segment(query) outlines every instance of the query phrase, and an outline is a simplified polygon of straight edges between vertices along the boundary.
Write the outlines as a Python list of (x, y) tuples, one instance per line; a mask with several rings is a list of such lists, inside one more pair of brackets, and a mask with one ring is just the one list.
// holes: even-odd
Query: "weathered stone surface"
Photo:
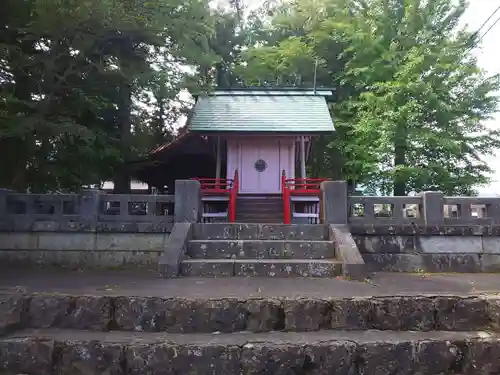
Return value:
[(127, 374), (134, 375), (138, 375), (149, 374), (153, 375), (174, 374), (196, 374), (231, 375), (240, 373), (240, 348), (233, 345), (190, 345), (154, 344), (146, 345), (132, 344), (125, 349), (125, 358)]
[(462, 365), (462, 373), (467, 375), (500, 374), (500, 341), (498, 337), (495, 338), (479, 339), (470, 340), (465, 343), (464, 358)]
[(413, 356), (413, 348), (410, 342), (372, 342), (368, 343), (362, 343), (358, 348), (358, 372), (365, 375), (381, 375), (394, 374), (403, 375), (412, 374)]
[(335, 299), (330, 302), (330, 308), (328, 320), (332, 329), (338, 329), (359, 330), (372, 328), (371, 327), (370, 317), (373, 316), (374, 307), (370, 299), (362, 298), (354, 298), (350, 299)]
[(51, 374), (54, 345), (53, 340), (45, 340), (33, 338), (8, 338), (0, 341), (0, 374), (18, 374), (41, 375)]
[(205, 300), (183, 299), (177, 299), (167, 300), (166, 307), (166, 315), (165, 322), (166, 330), (170, 332), (232, 332), (244, 330), (246, 325), (246, 318), (247, 314), (242, 303), (236, 299), (229, 298), (225, 299), (209, 299)]
[(72, 309), (73, 299), (71, 296), (61, 295), (37, 294), (30, 297), (28, 305), (28, 323), (29, 327), (38, 328), (61, 327), (67, 327), (68, 317)]
[(307, 374), (316, 375), (329, 375), (333, 374), (342, 375), (350, 375), (355, 373), (355, 366), (356, 344), (351, 341), (330, 341), (328, 342), (324, 342), (312, 344), (305, 347), (304, 353), (306, 357), (304, 369)]
[(235, 275), (238, 276), (250, 277), (254, 276), (259, 277), (335, 277), (342, 273), (342, 263), (325, 260), (288, 260), (254, 259), (249, 261), (239, 260), (235, 260)]
[(107, 330), (111, 321), (111, 299), (107, 297), (89, 296), (81, 296), (74, 299), (72, 307), (67, 325), (74, 329), (99, 330)]
[(488, 317), (491, 323), (493, 329), (497, 331), (500, 331), (500, 296), (488, 296), (487, 300), (487, 309)]
[(95, 330), (107, 330), (111, 319), (111, 301), (109, 297), (86, 296), (77, 297), (58, 295), (39, 294), (31, 297), (28, 303), (28, 308), (27, 323), (29, 327), (38, 328), (45, 328), (52, 327)]
[(57, 374), (87, 375), (94, 374), (119, 375), (125, 374), (121, 365), (123, 358), (123, 346), (116, 343), (106, 343), (94, 341), (84, 342), (56, 342), (55, 348), (56, 356), (55, 368)]
[(211, 344), (205, 344), (201, 345), (186, 345), (178, 348), (176, 355), (172, 360), (172, 366), (174, 370), (173, 374), (195, 374), (218, 375), (232, 375), (240, 373), (240, 359), (241, 349), (235, 345)]
[(432, 298), (414, 296), (416, 297), (382, 298), (374, 298), (372, 301), (374, 307), (372, 320), (374, 329), (389, 330), (409, 330), (428, 331), (433, 329), (435, 325), (435, 310)]
[(188, 259), (181, 262), (181, 275), (184, 276), (212, 277), (221, 277), (234, 276), (235, 268), (234, 261), (228, 259), (225, 261), (220, 260), (198, 259)]
[(460, 365), (463, 355), (461, 349), (456, 345), (449, 341), (423, 340), (416, 343), (415, 348), (413, 373), (416, 374), (435, 375), (456, 373), (460, 369)]
[(426, 272), (455, 272), (470, 273), (481, 272), (481, 263), (479, 255), (470, 253), (472, 254), (422, 254), (423, 268)]
[(20, 326), (24, 307), (25, 300), (21, 294), (8, 294), (6, 295), (0, 295), (0, 336), (13, 329)]
[(455, 330), (459, 331), (474, 330), (479, 330), (487, 328), (491, 324), (488, 313), (488, 302), (483, 298), (472, 297), (470, 298), (448, 297), (437, 297), (435, 301), (436, 313), (436, 329), (441, 330)]
[(375, 253), (363, 253), (362, 255), (370, 271), (398, 272), (451, 272), (472, 273), (481, 272), (483, 267), (479, 254), (455, 254), (451, 253), (445, 254), (419, 254)]
[(319, 299), (296, 299), (292, 300), (284, 300), (285, 325), (285, 329), (289, 331), (314, 331), (328, 326), (328, 311), (329, 305), (327, 301)]
[(198, 224), (194, 224), (194, 235), (195, 239), (223, 240), (304, 240), (323, 240), (327, 238), (327, 227), (324, 225), (309, 225), (297, 224), (285, 225), (275, 224), (271, 225), (267, 224), (212, 224), (208, 225)]
[(269, 343), (248, 343), (243, 348), (241, 355), (242, 374), (247, 375), (284, 375), (304, 373), (304, 368), (306, 364), (306, 357), (303, 345), (286, 343), (281, 344)]
[(275, 299), (250, 299), (244, 303), (244, 308), (247, 312), (246, 323), (246, 330), (253, 332), (265, 332), (275, 330), (282, 330), (285, 326), (285, 314), (280, 301)]
[(119, 297), (114, 300), (114, 324), (118, 330), (135, 331), (142, 331), (151, 332), (164, 330), (166, 326), (165, 319), (165, 313), (167, 308), (165, 300), (158, 298), (134, 297)]

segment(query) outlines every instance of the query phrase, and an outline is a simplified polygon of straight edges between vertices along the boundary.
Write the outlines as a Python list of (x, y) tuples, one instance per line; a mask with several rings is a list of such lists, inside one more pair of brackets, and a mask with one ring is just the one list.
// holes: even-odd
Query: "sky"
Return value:
[[(478, 65), (490, 74), (500, 73), (500, 66), (497, 43), (500, 39), (500, 20), (484, 37), (482, 41), (481, 46), (475, 53), (478, 59)], [(470, 0), (470, 6), (463, 18), (464, 22), (470, 30), (476, 31), (496, 9), (500, 4), (500, 0)], [(500, 165), (497, 160), (500, 156), (500, 149), (495, 155), (490, 155), (486, 156), (486, 160), (494, 170), (491, 184), (479, 189), (480, 195), (484, 195), (493, 196), (500, 195)], [(492, 120), (488, 121), (487, 125), (492, 128), (500, 128), (500, 114), (497, 113)], [(482, 30), (485, 32), (496, 20), (500, 15), (499, 10), (486, 25)]]

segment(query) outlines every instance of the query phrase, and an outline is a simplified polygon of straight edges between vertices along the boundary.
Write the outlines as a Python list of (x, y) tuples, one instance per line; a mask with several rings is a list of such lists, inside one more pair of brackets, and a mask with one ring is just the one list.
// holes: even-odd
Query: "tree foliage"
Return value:
[[(166, 127), (174, 112), (169, 111), (180, 89), (184, 87), (184, 78), (178, 64), (200, 66), (212, 64), (205, 34), (211, 33), (211, 17), (207, 4), (200, 0), (179, 1), (175, 0), (74, 0), (5, 0), (0, 7), (1, 62), (0, 71), (0, 92), (2, 103), (0, 114), (0, 157), (4, 162), (0, 178), (0, 185), (20, 190), (77, 189), (83, 184), (97, 183), (106, 178), (116, 178), (119, 191), (129, 187), (123, 168), (126, 162), (134, 158), (141, 148), (150, 146), (151, 142), (134, 147), (134, 143), (144, 131), (144, 124), (150, 124), (152, 134), (169, 132)], [(154, 108), (148, 116), (144, 112), (143, 107), (148, 104)], [(146, 91), (153, 91), (153, 99), (146, 102)], [(139, 117), (144, 121), (137, 126)]]
[(329, 107), (337, 130), (316, 140), (309, 168), (309, 174), (348, 180), (353, 188), (361, 186), (371, 192), (401, 195), (424, 190), (441, 190), (448, 194), (471, 194), (479, 185), (487, 183), (490, 169), (482, 158), (500, 146), (500, 135), (483, 124), (497, 110), (499, 77), (488, 77), (478, 67), (472, 53), (478, 42), (478, 36), (458, 27), (467, 4), (449, 0), (270, 0), (250, 11), (238, 0), (212, 7), (207, 0), (5, 0), (0, 5), (0, 156), (4, 163), (0, 175), (0, 186), (23, 190), (67, 190), (113, 178), (118, 192), (128, 190), (127, 162), (142, 157), (152, 148), (173, 138), (173, 127), (190, 107), (179, 99), (180, 90), (209, 90), (214, 87), (253, 86), (312, 86), (329, 88), (335, 93)]
[[(317, 142), (311, 168), (313, 173), (337, 178), (346, 177), (353, 185), (360, 184), (372, 191), (400, 195), (423, 190), (441, 190), (449, 194), (471, 194), (478, 185), (487, 183), (490, 170), (483, 158), (500, 145), (499, 132), (484, 127), (484, 123), (497, 109), (498, 100), (494, 93), (499, 89), (499, 76), (488, 77), (478, 67), (470, 51), (478, 42), (476, 35), (458, 27), (459, 21), (466, 8), (464, 1), (455, 6), (451, 0), (379, 0), (361, 1), (321, 0), (315, 1), (295, 0), (291, 3), (274, 4), (265, 23), (257, 16), (262, 38), (246, 51), (246, 64), (239, 73), (251, 84), (318, 85), (334, 89), (335, 99), (331, 109), (336, 125), (336, 133)], [(313, 74), (315, 64), (317, 76), (315, 83)]]

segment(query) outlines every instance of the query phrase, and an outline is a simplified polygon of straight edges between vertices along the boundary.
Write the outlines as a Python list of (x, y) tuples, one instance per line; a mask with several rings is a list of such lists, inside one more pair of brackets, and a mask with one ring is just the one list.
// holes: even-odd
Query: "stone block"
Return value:
[(180, 267), (180, 274), (183, 276), (213, 277), (223, 277), (234, 276), (235, 272), (235, 264), (234, 260), (227, 259), (227, 260), (190, 259), (186, 259), (181, 262)]
[(358, 369), (359, 373), (366, 375), (385, 375), (389, 374), (408, 375), (412, 374), (413, 358), (413, 345), (409, 342), (401, 341), (403, 342), (373, 342), (361, 343), (357, 349), (358, 354), (357, 358), (359, 365)]
[(420, 272), (425, 270), (424, 261), (422, 255), (418, 254), (402, 254), (380, 253), (363, 253), (362, 255), (368, 270), (376, 272), (380, 271), (387, 272)]
[(66, 233), (38, 233), (38, 250), (61, 251), (93, 251), (96, 247), (96, 233), (76, 233), (68, 232)]
[(496, 331), (500, 331), (500, 296), (487, 296), (486, 300), (487, 302), (487, 307), (488, 317), (491, 323), (491, 327)]
[(5, 338), (0, 340), (0, 374), (18, 374), (41, 375), (51, 374), (53, 367), (54, 341), (34, 338), (12, 338)]
[(482, 236), (482, 241), (483, 253), (488, 254), (493, 254), (500, 255), (500, 237), (486, 236)]
[(305, 346), (304, 353), (306, 358), (304, 368), (307, 372), (306, 373), (313, 375), (325, 375), (329, 374), (344, 375), (351, 375), (355, 373), (356, 345), (354, 342), (350, 341), (336, 340), (337, 341), (332, 341), (313, 343)]
[(80, 375), (95, 374), (118, 375), (125, 375), (122, 365), (123, 361), (123, 345), (116, 343), (109, 343), (96, 341), (82, 342), (75, 342), (67, 341), (65, 342), (56, 342), (55, 349), (58, 356), (54, 365), (56, 374), (76, 374)]
[(469, 331), (486, 329), (490, 327), (489, 308), (487, 300), (483, 298), (474, 297), (466, 298), (441, 296), (435, 298), (436, 320), (436, 329), (441, 330)]
[(315, 331), (327, 327), (329, 322), (328, 312), (329, 308), (329, 304), (326, 300), (318, 299), (311, 299), (301, 299), (285, 300), (283, 304), (285, 319), (285, 330), (290, 331)]
[(244, 308), (246, 311), (246, 330), (253, 332), (265, 332), (284, 329), (285, 325), (285, 314), (281, 302), (276, 299), (249, 299), (244, 304)]
[(7, 233), (0, 233), (0, 244), (1, 250), (34, 250), (38, 248), (38, 236), (36, 233), (24, 232), (18, 233), (12, 232)]
[(8, 332), (12, 330), (20, 327), (21, 323), (22, 316), (26, 299), (20, 294), (6, 294), (4, 295), (0, 295), (0, 335), (6, 334)]
[(206, 241), (200, 240), (195, 240), (188, 243), (187, 255), (192, 258), (196, 258), (201, 259), (205, 258), (216, 259), (231, 259), (240, 256), (246, 256), (242, 254), (243, 250), (243, 241), (237, 240), (216, 240), (218, 241), (210, 240)]
[(171, 278), (178, 277), (181, 271), (181, 262), (187, 251), (188, 242), (192, 237), (192, 223), (176, 223), (169, 237), (164, 241), (164, 248), (158, 263), (159, 272), (163, 278)]
[(434, 329), (435, 325), (435, 314), (434, 299), (427, 297), (423, 297), (416, 296), (412, 297), (392, 297), (384, 298), (382, 297), (374, 298), (370, 301), (373, 303), (372, 328), (380, 330), (390, 330), (399, 331), (403, 330), (426, 331), (430, 331)]
[(371, 317), (374, 316), (374, 306), (370, 298), (347, 298), (345, 299), (333, 299), (330, 303), (329, 317), (328, 321), (331, 329), (360, 330), (373, 328), (372, 327)]
[(330, 240), (333, 242), (337, 259), (343, 263), (343, 275), (356, 280), (364, 280), (366, 277), (366, 269), (364, 260), (349, 230), (348, 226), (344, 225), (329, 225), (329, 232)]
[(489, 338), (466, 340), (464, 347), (464, 358), (462, 362), (462, 373), (469, 375), (496, 374), (500, 373), (500, 357), (498, 353), (500, 353), (500, 340), (496, 337)]
[(481, 259), (480, 257), (481, 268), (481, 272), (490, 273), (500, 273), (500, 254), (495, 254), (490, 253), (486, 254), (482, 254)]
[(102, 331), (108, 329), (111, 318), (111, 301), (108, 297), (88, 296), (82, 296), (76, 297), (60, 295), (34, 295), (29, 298), (27, 317), (27, 322), (30, 327), (35, 328), (65, 328)]
[(298, 374), (303, 373), (306, 365), (306, 357), (303, 345), (288, 343), (248, 343), (242, 348), (241, 359), (241, 373), (245, 375), (257, 375), (266, 374), (281, 375)]
[(73, 299), (71, 296), (63, 295), (35, 294), (30, 297), (28, 303), (27, 322), (29, 327), (36, 328), (65, 327), (68, 321), (69, 313), (72, 308)]
[(427, 272), (436, 272), (438, 273), (443, 272), (472, 273), (481, 272), (481, 263), (479, 254), (446, 254), (443, 253), (439, 254), (422, 254), (423, 269)]
[(482, 238), (479, 236), (419, 236), (419, 249), (421, 253), (436, 254), (442, 253), (453, 254), (478, 254), (483, 252)]
[(235, 332), (244, 330), (246, 325), (246, 319), (247, 315), (243, 303), (233, 298), (225, 298), (223, 299), (210, 299), (206, 300), (186, 299), (176, 299), (168, 300), (167, 305), (165, 323), (167, 331), (172, 332), (192, 333), (199, 332), (209, 333), (216, 332)]
[(119, 329), (124, 331), (155, 332), (161, 331), (166, 329), (165, 314), (167, 308), (165, 299), (156, 298), (136, 297), (117, 297), (114, 301), (114, 318), (113, 325)]
[(342, 264), (338, 262), (326, 260), (288, 260), (256, 259), (250, 260), (235, 260), (235, 275), (247, 277), (251, 276), (266, 277), (334, 277), (342, 274)]
[(142, 233), (97, 233), (95, 249), (99, 251), (163, 251), (165, 240), (166, 234), (160, 233), (150, 233), (146, 234)]
[(413, 374), (437, 375), (455, 373), (455, 370), (462, 360), (463, 354), (459, 346), (454, 343), (447, 340), (443, 340), (439, 341), (435, 340), (421, 340), (416, 343), (413, 362)]

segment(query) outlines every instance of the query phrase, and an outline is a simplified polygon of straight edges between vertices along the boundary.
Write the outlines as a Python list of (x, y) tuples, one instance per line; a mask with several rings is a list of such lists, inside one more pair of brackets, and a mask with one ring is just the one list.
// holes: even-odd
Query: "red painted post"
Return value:
[(229, 210), (228, 215), (229, 213), (229, 221), (230, 223), (234, 223), (236, 219), (236, 202), (238, 190), (238, 173), (236, 169), (235, 172), (231, 190), (230, 193)]
[(285, 171), (283, 171), (282, 176), (282, 190), (284, 206), (284, 224), (290, 224), (291, 217), (290, 208), (290, 198), (289, 187), (288, 189), (286, 178)]

